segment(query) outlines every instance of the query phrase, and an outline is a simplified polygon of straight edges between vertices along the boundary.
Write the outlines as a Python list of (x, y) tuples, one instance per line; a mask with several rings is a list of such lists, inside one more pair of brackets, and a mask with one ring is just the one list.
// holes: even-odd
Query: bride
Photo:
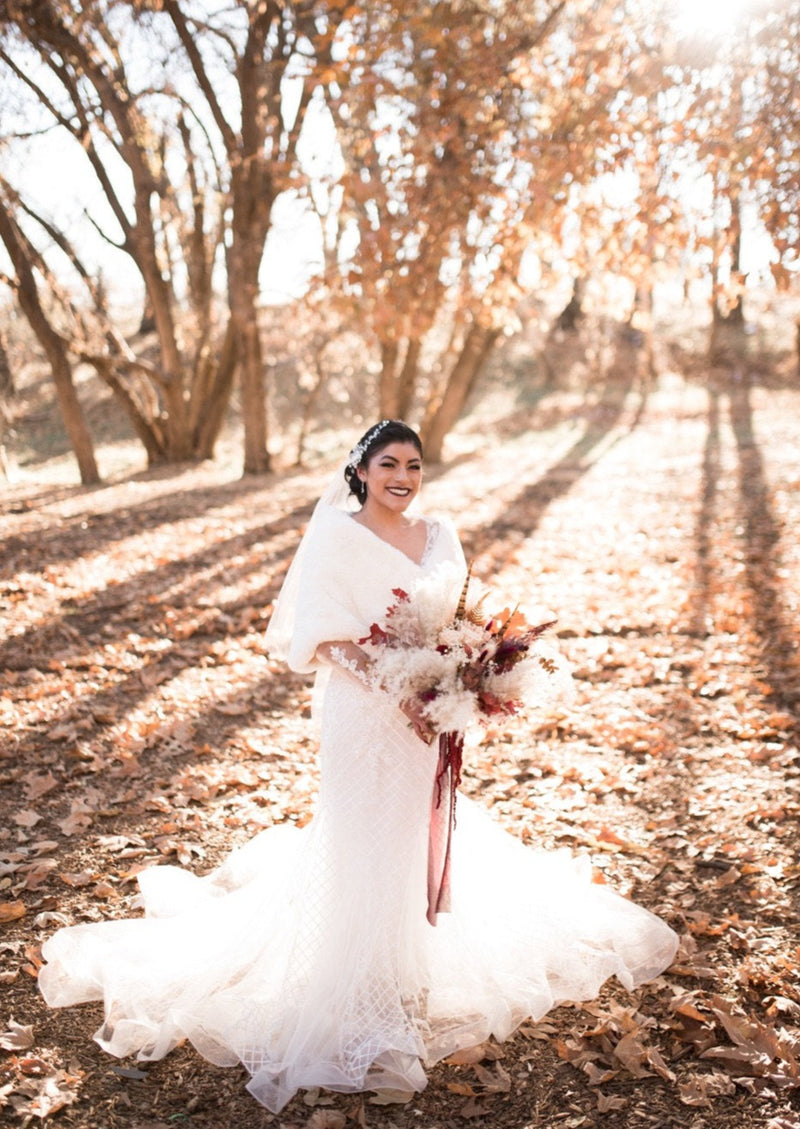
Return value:
[(538, 1019), (559, 1002), (590, 1000), (612, 974), (628, 988), (658, 975), (674, 957), (676, 936), (659, 918), (591, 880), (588, 864), (560, 851), (549, 855), (526, 848), (462, 795), (453, 839), (450, 911), (431, 912), (428, 889), (429, 828), (438, 756), (428, 721), (412, 702), (396, 702), (372, 684), (369, 656), (359, 644), (393, 601), (393, 588), (406, 589), (443, 566), (467, 571), (458, 538), (449, 521), (408, 515), (422, 477), (422, 446), (416, 433), (400, 421), (382, 421), (369, 429), (351, 453), (343, 473), (320, 500), (284, 584), (268, 630), (268, 646), (298, 672), (316, 672), (322, 694), (319, 802), (315, 817), (305, 828), (271, 827), (232, 854), (220, 868), (200, 879), (177, 867), (155, 866), (138, 877), (146, 917), (70, 927), (58, 931), (44, 946), (40, 988), (51, 1007), (103, 999), (106, 1019), (94, 1037), (109, 1053), (157, 1060), (186, 1038), (213, 1063), (246, 1066), (251, 1094), (275, 1113), (301, 1088), (422, 1090), (427, 1065), (490, 1036), (505, 1040), (524, 1019)]

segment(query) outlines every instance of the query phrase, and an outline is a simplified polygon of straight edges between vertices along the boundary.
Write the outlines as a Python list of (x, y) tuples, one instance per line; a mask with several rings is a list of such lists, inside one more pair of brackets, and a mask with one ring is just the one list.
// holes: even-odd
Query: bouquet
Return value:
[(488, 616), (483, 609), (489, 593), (468, 576), (462, 588), (456, 567), (442, 569), (420, 581), (410, 594), (400, 588), (392, 589), (396, 601), (387, 608), (384, 624), (372, 623), (369, 636), (359, 641), (372, 655), (374, 680), (398, 701), (416, 698), (437, 732), (464, 732), (473, 721), (486, 722), (498, 716), (517, 714), (528, 701), (542, 703), (562, 696), (572, 681), (560, 654), (542, 640), (544, 633), (555, 625), (555, 619), (531, 626), (517, 607)]
[(449, 867), (450, 841), (455, 822), (456, 789), (460, 780), (465, 729), (472, 723), (518, 713), (528, 701), (540, 703), (562, 697), (571, 685), (570, 673), (558, 652), (541, 639), (556, 620), (531, 625), (517, 608), (488, 616), (483, 609), (489, 595), (468, 574), (462, 586), (460, 569), (444, 567), (419, 581), (410, 594), (401, 588), (392, 589), (395, 600), (387, 609), (384, 624), (372, 623), (369, 636), (359, 641), (373, 657), (372, 680), (399, 702), (416, 699), (439, 736), (439, 759), (433, 796), (429, 858), (428, 918), (434, 925), (436, 913), (449, 909)]

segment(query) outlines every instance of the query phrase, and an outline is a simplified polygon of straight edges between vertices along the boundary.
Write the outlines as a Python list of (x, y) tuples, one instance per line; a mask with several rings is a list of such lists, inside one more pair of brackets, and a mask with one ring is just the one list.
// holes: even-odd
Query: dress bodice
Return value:
[(371, 623), (380, 620), (393, 600), (393, 589), (400, 587), (410, 589), (416, 580), (447, 562), (466, 569), (463, 552), (452, 522), (444, 518), (424, 518), (428, 527), (425, 549), (419, 563), (341, 510), (327, 506), (316, 523), (312, 541), (307, 547), (299, 580), (295, 628), (289, 651), (289, 665), (300, 673), (316, 670), (315, 652), (321, 643), (346, 640), (357, 641), (367, 636)]

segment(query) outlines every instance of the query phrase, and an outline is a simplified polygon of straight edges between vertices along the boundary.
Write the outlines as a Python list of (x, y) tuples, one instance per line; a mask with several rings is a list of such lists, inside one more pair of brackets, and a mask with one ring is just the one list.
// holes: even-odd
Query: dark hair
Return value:
[(410, 443), (418, 450), (421, 459), (423, 455), (423, 448), (419, 435), (409, 426), (401, 420), (383, 420), (368, 429), (350, 453), (350, 457), (344, 471), (344, 476), (349, 486), (351, 493), (355, 495), (362, 506), (367, 499), (367, 486), (358, 476), (357, 472), (360, 467), (368, 465), (373, 456), (385, 447), (395, 442)]

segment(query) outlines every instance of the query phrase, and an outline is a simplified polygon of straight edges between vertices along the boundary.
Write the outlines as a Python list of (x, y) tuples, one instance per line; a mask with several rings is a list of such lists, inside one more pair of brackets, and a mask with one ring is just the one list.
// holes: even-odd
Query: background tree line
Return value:
[[(210, 457), (236, 387), (242, 407), (244, 471), (269, 469), (268, 387), (275, 370), (261, 298), (261, 278), (281, 205), (291, 206), (317, 241), (309, 287), (282, 315), (306, 371), (305, 432), (328, 373), (330, 343), (344, 338), (378, 370), (376, 401), (364, 413), (417, 417), (434, 460), (501, 336), (513, 330), (521, 303), (567, 273), (575, 282), (571, 313), (579, 312), (581, 283), (595, 271), (613, 271), (630, 283), (630, 317), (651, 307), (654, 285), (667, 274), (705, 282), (711, 323), (745, 324), (744, 239), (756, 225), (770, 241), (770, 267), (777, 287), (792, 288), (800, 249), (800, 4), (789, 0), (753, 0), (718, 36), (693, 39), (680, 19), (686, 0), (396, 0), (229, 0), (0, 0), (0, 274), (45, 354), (83, 482), (98, 481), (97, 464), (74, 379), (78, 366), (91, 365), (127, 414), (152, 463)], [(137, 316), (111, 295), (116, 271), (140, 304)]]

